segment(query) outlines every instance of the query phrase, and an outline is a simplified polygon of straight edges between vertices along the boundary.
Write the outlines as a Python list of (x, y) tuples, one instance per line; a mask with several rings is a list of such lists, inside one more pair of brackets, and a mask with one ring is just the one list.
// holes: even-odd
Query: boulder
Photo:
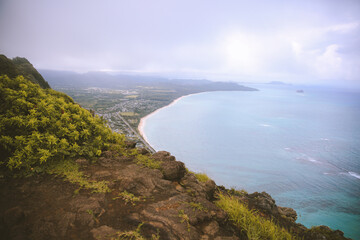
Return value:
[(268, 214), (276, 215), (279, 214), (279, 211), (275, 203), (275, 201), (269, 194), (265, 192), (260, 192), (262, 193), (254, 192), (256, 193), (249, 194), (249, 205), (253, 206), (258, 209)]
[(178, 181), (182, 178), (183, 178), (186, 172), (185, 166), (184, 163), (183, 163), (179, 161), (163, 161), (161, 165), (163, 176), (164, 174), (164, 179), (174, 181)]
[(160, 170), (156, 169), (151, 169), (140, 166), (135, 164), (132, 164), (125, 167), (127, 168), (117, 170), (115, 174), (118, 176), (118, 181), (119, 191), (123, 191), (125, 190), (139, 196), (150, 196), (156, 192), (166, 191), (170, 194), (172, 193), (176, 193), (176, 189), (173, 186), (169, 181), (163, 179), (163, 174)]
[(164, 151), (159, 151), (155, 153), (151, 156), (156, 160), (161, 161), (174, 161), (177, 159), (168, 152)]
[(205, 197), (210, 200), (213, 199), (214, 193), (216, 189), (216, 185), (214, 181), (213, 180), (209, 180), (205, 182), (199, 182), (193, 173), (188, 173), (182, 178), (180, 183), (189, 191), (191, 191), (193, 195)]
[(297, 218), (297, 214), (295, 210), (291, 208), (283, 207), (278, 207), (278, 210), (281, 215), (282, 216), (283, 216), (293, 222), (295, 222)]

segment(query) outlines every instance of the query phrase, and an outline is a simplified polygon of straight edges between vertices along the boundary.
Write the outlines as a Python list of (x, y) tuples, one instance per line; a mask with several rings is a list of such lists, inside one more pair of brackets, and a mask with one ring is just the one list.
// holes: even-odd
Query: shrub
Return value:
[(97, 116), (93, 117), (89, 111), (82, 108), (77, 104), (67, 95), (51, 89), (43, 89), (38, 85), (33, 83), (21, 76), (11, 79), (4, 75), (0, 76), (0, 151), (1, 155), (0, 164), (6, 165), (10, 169), (18, 169), (28, 171), (32, 168), (38, 168), (43, 166), (50, 161), (61, 161), (66, 158), (85, 157), (91, 158), (99, 155), (113, 144), (124, 146), (125, 136), (112, 132), (110, 128), (106, 126), (103, 120)]

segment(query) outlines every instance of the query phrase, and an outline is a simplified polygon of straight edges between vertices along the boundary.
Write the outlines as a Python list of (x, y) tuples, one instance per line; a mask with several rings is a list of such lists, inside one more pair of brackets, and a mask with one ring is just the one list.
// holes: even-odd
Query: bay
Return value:
[(360, 157), (360, 94), (356, 91), (307, 87), (301, 87), (305, 92), (297, 92), (299, 87), (283, 85), (253, 85), (261, 91), (253, 92), (210, 92), (186, 96), (170, 106), (161, 109), (144, 120), (143, 132), (150, 145), (156, 150), (165, 150), (170, 152), (179, 160), (184, 162), (190, 170), (207, 173), (218, 184), (239, 189), (244, 189), (249, 192), (264, 191), (270, 193), (278, 205), (294, 208), (299, 216), (297, 221), (308, 227), (316, 225), (327, 225), (334, 229), (341, 229), (349, 237), (360, 239)]

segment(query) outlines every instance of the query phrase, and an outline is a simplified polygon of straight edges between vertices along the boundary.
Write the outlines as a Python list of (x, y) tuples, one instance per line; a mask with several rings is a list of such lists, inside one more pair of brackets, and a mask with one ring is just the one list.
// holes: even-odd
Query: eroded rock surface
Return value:
[[(64, 182), (61, 178), (48, 175), (35, 176), (24, 179), (1, 178), (0, 221), (0, 239), (88, 239), (105, 240), (117, 238), (123, 233), (134, 231), (141, 225), (141, 235), (149, 239), (154, 235), (161, 239), (208, 240), (227, 240), (247, 239), (245, 235), (230, 222), (226, 213), (214, 204), (217, 191), (227, 192), (225, 188), (219, 187), (211, 180), (202, 183), (191, 173), (187, 172), (183, 163), (176, 160), (170, 153), (162, 151), (154, 154), (150, 157), (161, 162), (161, 169), (149, 169), (135, 163), (131, 157), (127, 157), (117, 153), (108, 151), (104, 153), (95, 164), (91, 164), (85, 159), (75, 160), (89, 180), (107, 181), (111, 191), (105, 194), (93, 193), (89, 190), (81, 189), (77, 185)], [(239, 196), (240, 200), (287, 228), (302, 235), (304, 239), (344, 239), (342, 231), (333, 231), (325, 227), (321, 227), (316, 231), (309, 231), (304, 227), (295, 223), (297, 216), (293, 209), (277, 206), (269, 194), (263, 193), (244, 194)], [(133, 143), (127, 142), (129, 148), (135, 147)]]

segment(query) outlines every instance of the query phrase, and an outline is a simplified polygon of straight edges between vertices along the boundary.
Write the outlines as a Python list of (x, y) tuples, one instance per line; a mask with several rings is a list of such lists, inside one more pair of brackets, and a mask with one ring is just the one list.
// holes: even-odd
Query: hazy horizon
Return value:
[(255, 2), (235, 1), (214, 2), (210, 1), (139, 1), (50, 1), (0, 0), (0, 53), (12, 58), (18, 56), (27, 58), (38, 69), (62, 70), (82, 73), (96, 71), (177, 78), (206, 79), (216, 81), (261, 82), (281, 81), (294, 84), (328, 85), (360, 88), (360, 2), (351, 0), (341, 1), (299, 1), (295, 2), (273, 1), (259, 1)]

